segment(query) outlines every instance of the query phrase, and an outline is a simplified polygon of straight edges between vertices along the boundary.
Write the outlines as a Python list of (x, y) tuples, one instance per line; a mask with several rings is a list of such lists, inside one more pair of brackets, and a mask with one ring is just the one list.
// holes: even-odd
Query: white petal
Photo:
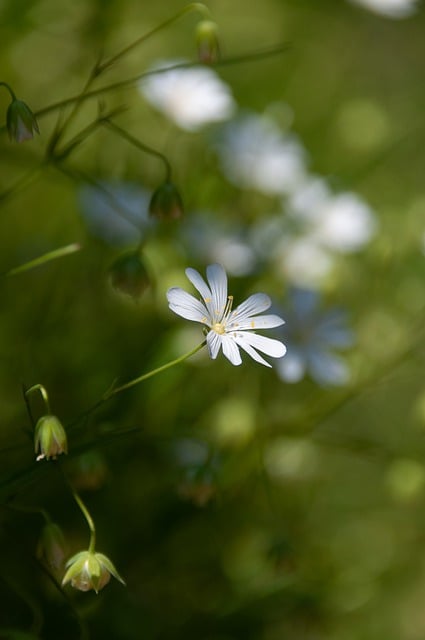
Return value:
[(256, 334), (245, 331), (243, 332), (238, 332), (235, 334), (235, 339), (238, 344), (242, 346), (248, 344), (269, 356), (277, 358), (283, 357), (286, 352), (286, 346), (280, 341)]
[(240, 347), (251, 357), (256, 361), (268, 367), (272, 366), (258, 354), (255, 350), (250, 344), (245, 341), (237, 341)]
[(217, 320), (220, 321), (224, 312), (227, 302), (227, 276), (223, 267), (218, 264), (214, 264), (207, 267), (207, 278), (211, 289), (212, 297), (213, 312)]
[(212, 320), (213, 314), (212, 294), (210, 289), (202, 277), (195, 269), (191, 268), (187, 268), (185, 272), (187, 277), (197, 290), (200, 294), (207, 308)]
[(182, 289), (177, 287), (167, 290), (167, 299), (171, 310), (182, 317), (189, 320), (200, 322), (210, 327), (209, 315), (207, 310), (203, 304), (193, 296)]
[(271, 305), (271, 300), (265, 293), (258, 293), (252, 295), (246, 300), (238, 306), (230, 316), (230, 321), (239, 323), (253, 315), (256, 315), (268, 309)]
[(227, 331), (241, 330), (252, 329), (250, 330), (261, 329), (265, 329), (277, 327), (282, 325), (286, 322), (283, 319), (276, 315), (270, 315), (258, 316), (253, 316), (246, 318), (240, 322), (236, 322), (232, 321), (232, 323), (227, 325)]
[(222, 347), (223, 349), (223, 353), (228, 360), (235, 366), (240, 365), (242, 361), (237, 344), (233, 338), (229, 336), (223, 335), (221, 339)]
[(210, 356), (212, 359), (216, 359), (222, 344), (222, 337), (214, 331), (210, 331), (207, 335), (207, 344), (209, 351)]

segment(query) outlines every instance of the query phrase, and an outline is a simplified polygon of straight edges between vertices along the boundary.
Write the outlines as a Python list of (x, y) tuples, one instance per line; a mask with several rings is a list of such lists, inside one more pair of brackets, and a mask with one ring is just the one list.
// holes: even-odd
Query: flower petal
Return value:
[(239, 346), (252, 358), (256, 361), (265, 366), (270, 367), (272, 366), (258, 354), (255, 350), (250, 344), (245, 341), (240, 342), (238, 341)]
[(252, 315), (256, 315), (268, 309), (271, 305), (271, 299), (265, 293), (256, 293), (249, 297), (234, 310), (229, 319), (232, 323), (236, 322), (240, 323), (244, 320), (251, 317)]
[(215, 331), (210, 331), (207, 335), (207, 344), (209, 352), (211, 359), (216, 359), (222, 344), (222, 336), (218, 335)]
[(214, 316), (213, 313), (212, 294), (210, 289), (207, 285), (205, 281), (199, 273), (199, 272), (192, 268), (187, 268), (185, 271), (186, 275), (190, 281), (200, 294), (207, 308), (212, 321)]
[(242, 361), (238, 347), (234, 339), (227, 335), (222, 335), (221, 342), (224, 356), (235, 366), (241, 365)]
[(209, 326), (210, 326), (209, 314), (206, 307), (198, 300), (193, 296), (177, 286), (167, 291), (167, 299), (171, 310), (182, 317), (189, 320), (200, 322)]
[(265, 329), (277, 327), (282, 325), (286, 322), (283, 319), (276, 315), (271, 314), (269, 315), (257, 316), (253, 316), (246, 318), (240, 322), (231, 321), (231, 324), (227, 324), (226, 331), (242, 330), (251, 329), (249, 330), (260, 329)]
[(211, 290), (212, 295), (213, 317), (220, 321), (225, 310), (227, 302), (227, 291), (228, 289), (226, 272), (222, 266), (218, 264), (214, 264), (207, 267), (207, 277)]
[(243, 331), (245, 332), (237, 332), (234, 334), (235, 340), (240, 346), (244, 347), (244, 345), (248, 344), (265, 354), (277, 358), (279, 358), (284, 356), (286, 352), (286, 348), (284, 344), (278, 340), (259, 335), (251, 332)]

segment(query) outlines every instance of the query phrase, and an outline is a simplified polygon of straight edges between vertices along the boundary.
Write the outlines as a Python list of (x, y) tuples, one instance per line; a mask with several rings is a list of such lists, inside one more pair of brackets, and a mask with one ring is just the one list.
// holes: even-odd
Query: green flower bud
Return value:
[(197, 25), (196, 36), (198, 55), (200, 62), (208, 64), (212, 64), (218, 61), (220, 57), (220, 50), (218, 36), (218, 28), (216, 23), (209, 20), (203, 20)]
[(109, 277), (113, 288), (133, 298), (139, 298), (151, 284), (150, 278), (145, 265), (138, 252), (131, 251), (123, 254), (114, 261), (109, 269)]
[(61, 529), (55, 522), (47, 522), (43, 527), (37, 548), (37, 552), (36, 554), (39, 559), (44, 560), (47, 565), (53, 569), (57, 570), (61, 569), (65, 560), (66, 550), (65, 540)]
[(149, 213), (160, 220), (175, 220), (180, 219), (183, 215), (183, 203), (179, 191), (173, 183), (166, 181), (159, 186), (154, 192), (151, 199), (149, 207)]
[(87, 551), (82, 551), (73, 556), (66, 564), (67, 571), (62, 581), (62, 585), (69, 583), (75, 588), (82, 591), (88, 591), (92, 589), (97, 593), (110, 581), (111, 575), (124, 585), (124, 581), (118, 573), (111, 561), (104, 554)]
[(33, 113), (26, 103), (15, 98), (12, 101), (7, 109), (6, 120), (7, 127), (10, 139), (19, 143), (33, 138), (35, 132), (39, 133), (37, 121)]
[(60, 454), (67, 453), (67, 438), (65, 430), (58, 418), (53, 415), (45, 415), (39, 419), (36, 425), (35, 430), (34, 442), (35, 446), (35, 453), (39, 453), (36, 459), (38, 461), (44, 458), (55, 458)]

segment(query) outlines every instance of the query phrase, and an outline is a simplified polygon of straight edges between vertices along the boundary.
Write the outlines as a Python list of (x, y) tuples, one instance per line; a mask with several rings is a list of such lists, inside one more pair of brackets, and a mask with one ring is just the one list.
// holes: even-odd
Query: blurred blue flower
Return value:
[(306, 289), (292, 288), (289, 293), (289, 306), (281, 311), (286, 319), (286, 323), (282, 329), (287, 347), (287, 353), (285, 357), (277, 361), (275, 366), (279, 376), (286, 382), (293, 383), (299, 382), (308, 373), (314, 381), (323, 386), (343, 386), (350, 380), (350, 372), (347, 365), (341, 357), (333, 353), (333, 349), (346, 349), (354, 344), (354, 334), (347, 326), (347, 316), (343, 310), (335, 308), (324, 311), (320, 310), (320, 296), (318, 292)]
[(81, 214), (86, 225), (91, 234), (103, 240), (113, 246), (126, 246), (140, 242), (141, 238), (146, 232), (151, 222), (148, 215), (149, 195), (146, 191), (136, 184), (115, 182), (117, 183), (99, 182), (97, 186), (91, 185), (85, 185), (81, 187), (78, 196)]

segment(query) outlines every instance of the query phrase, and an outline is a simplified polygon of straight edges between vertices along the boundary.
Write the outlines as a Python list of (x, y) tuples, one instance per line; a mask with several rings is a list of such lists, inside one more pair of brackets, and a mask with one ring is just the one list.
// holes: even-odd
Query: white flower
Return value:
[(417, 0), (349, 0), (353, 3), (363, 6), (378, 14), (393, 18), (403, 18), (412, 15), (416, 9)]
[(283, 134), (274, 122), (266, 117), (251, 114), (242, 117), (225, 125), (218, 147), (221, 163), (228, 178), (235, 184), (243, 188), (253, 188), (270, 195), (274, 195), (291, 193), (305, 179), (305, 152), (295, 135)]
[(266, 329), (280, 326), (285, 323), (281, 318), (275, 315), (257, 315), (271, 307), (271, 300), (266, 294), (260, 293), (254, 294), (232, 311), (233, 297), (227, 295), (227, 276), (223, 267), (217, 263), (207, 267), (207, 284), (198, 272), (191, 268), (186, 269), (186, 275), (201, 295), (202, 302), (179, 287), (174, 287), (168, 290), (167, 295), (170, 309), (179, 315), (186, 319), (204, 324), (209, 330), (207, 336), (207, 343), (211, 359), (215, 359), (222, 347), (224, 354), (233, 365), (240, 365), (242, 361), (239, 350), (241, 348), (256, 361), (266, 366), (272, 366), (257, 353), (256, 349), (271, 357), (280, 358), (286, 353), (286, 348), (280, 341), (255, 334), (252, 329)]
[[(148, 101), (180, 127), (188, 131), (196, 131), (209, 123), (227, 120), (233, 113), (236, 106), (229, 88), (211, 68), (200, 67), (202, 68), (186, 68), (176, 69), (151, 75), (141, 81), (139, 88)], [(158, 68), (160, 69), (182, 63), (181, 59), (162, 63)]]

